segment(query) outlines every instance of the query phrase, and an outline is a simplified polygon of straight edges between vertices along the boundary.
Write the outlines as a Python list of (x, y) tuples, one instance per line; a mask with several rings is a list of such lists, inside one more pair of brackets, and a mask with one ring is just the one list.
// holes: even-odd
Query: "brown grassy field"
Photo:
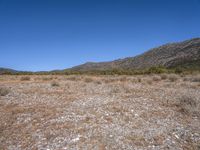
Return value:
[(184, 75), (184, 76), (169, 74), (163, 75), (149, 75), (127, 76), (93, 76), (79, 75), (63, 76), (55, 75), (9, 76), (0, 76), (0, 150), (37, 150), (92, 149), (102, 150), (119, 149), (124, 149), (128, 150), (137, 149), (188, 149), (192, 149), (196, 150), (200, 149), (200, 75)]

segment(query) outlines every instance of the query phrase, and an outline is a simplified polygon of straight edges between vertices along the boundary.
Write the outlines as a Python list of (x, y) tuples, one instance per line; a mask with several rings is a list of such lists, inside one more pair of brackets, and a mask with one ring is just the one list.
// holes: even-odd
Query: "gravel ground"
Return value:
[[(167, 75), (166, 79), (157, 75), (145, 76), (62, 76), (53, 76), (47, 75), (35, 76), (31, 75), (30, 79), (19, 76), (0, 76), (0, 88), (5, 89), (10, 92), (0, 95), (0, 149), (3, 150), (66, 150), (83, 149), (108, 150), (112, 149), (141, 150), (145, 149), (150, 150), (170, 149), (175, 150), (183, 149), (196, 150), (200, 149), (200, 106), (200, 81), (191, 79), (198, 78), (190, 75), (182, 77), (173, 75)], [(189, 96), (195, 103), (182, 106), (179, 100), (185, 96)], [(176, 78), (174, 81), (170, 78)]]

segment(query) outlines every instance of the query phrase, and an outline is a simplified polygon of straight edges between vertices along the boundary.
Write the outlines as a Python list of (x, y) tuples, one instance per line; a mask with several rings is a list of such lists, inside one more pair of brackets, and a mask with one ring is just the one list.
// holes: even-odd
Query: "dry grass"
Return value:
[(200, 82), (200, 76), (191, 76), (189, 77), (184, 77), (183, 80), (184, 81), (196, 82)]
[(189, 81), (192, 80), (188, 77), (185, 77), (184, 76), (183, 81)]
[(102, 82), (97, 80), (98, 81), (93, 82), (97, 84), (102, 84)]
[(44, 81), (48, 81), (53, 80), (53, 77), (43, 77), (42, 80)]
[(168, 76), (169, 81), (174, 82), (178, 80), (178, 76), (174, 74), (172, 74)]
[(123, 78), (122, 76), (119, 80), (120, 82), (124, 82), (128, 81), (128, 79), (125, 75)]
[(152, 83), (152, 80), (147, 80), (147, 83), (150, 85), (152, 85), (153, 81)]
[(179, 98), (177, 106), (179, 109), (179, 111), (185, 114), (189, 115), (200, 116), (200, 99), (192, 96), (188, 94), (189, 95), (184, 95), (180, 97), (182, 98)]
[(84, 80), (84, 82), (89, 83), (94, 81), (94, 79), (92, 78), (86, 77)]
[(198, 77), (194, 77), (190, 80), (193, 82), (200, 82), (200, 76), (196, 76)]
[(165, 80), (169, 77), (165, 74), (161, 74), (160, 76), (162, 80)]
[(141, 78), (138, 78), (138, 81), (139, 83), (143, 81), (142, 80)]
[[(200, 142), (199, 109), (199, 99), (200, 91), (198, 86), (198, 82), (186, 82), (182, 80), (176, 80), (176, 82), (170, 82), (160, 76), (154, 80), (152, 75), (124, 76), (88, 76), (84, 75), (62, 76), (51, 75), (47, 76), (28, 76), (33, 80), (29, 82), (20, 81), (21, 76), (1, 76), (0, 85), (3, 88), (13, 89), (7, 96), (0, 96), (0, 149), (22, 149), (26, 150), (33, 149), (106, 149), (112, 150), (117, 149), (191, 149), (189, 148), (197, 149)], [(185, 76), (189, 78), (193, 78), (196, 76), (190, 75)], [(186, 98), (184, 95), (193, 95)], [(166, 105), (166, 101), (170, 102)], [(193, 86), (197, 88), (190, 88)]]
[(77, 81), (79, 79), (75, 76), (69, 76), (71, 77), (67, 77), (66, 79), (72, 81)]
[(159, 76), (158, 76), (153, 76), (152, 80), (157, 82), (162, 80), (161, 79)]
[(19, 79), (22, 81), (30, 81), (32, 79), (28, 76), (24, 76)]
[(104, 83), (108, 84), (111, 83), (117, 82), (119, 80), (112, 78), (105, 78), (107, 79), (103, 79)]
[(60, 86), (58, 82), (54, 81), (51, 83), (52, 88), (53, 87), (57, 87)]
[(0, 96), (5, 96), (11, 91), (9, 89), (2, 87), (0, 87)]

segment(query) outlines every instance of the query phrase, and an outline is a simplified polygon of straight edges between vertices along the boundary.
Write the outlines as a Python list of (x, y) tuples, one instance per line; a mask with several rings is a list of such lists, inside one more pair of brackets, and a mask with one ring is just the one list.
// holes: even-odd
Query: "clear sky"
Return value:
[(154, 47), (170, 42), (180, 41), (196, 37), (200, 37), (200, 0), (0, 0), (0, 67), (6, 67), (18, 70), (37, 71), (43, 70), (64, 69), (90, 61), (107, 61), (127, 57), (134, 56)]

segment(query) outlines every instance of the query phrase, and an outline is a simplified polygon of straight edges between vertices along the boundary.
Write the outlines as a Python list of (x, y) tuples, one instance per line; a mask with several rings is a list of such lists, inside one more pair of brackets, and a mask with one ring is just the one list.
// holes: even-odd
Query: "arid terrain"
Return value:
[(3, 75), (0, 76), (0, 150), (51, 150), (94, 149), (98, 150), (123, 149), (129, 150), (136, 149), (161, 150), (159, 149), (186, 150), (196, 150), (200, 149), (200, 75), (185, 75), (164, 74), (160, 75), (111, 76), (61, 75), (33, 75), (29, 76)]

